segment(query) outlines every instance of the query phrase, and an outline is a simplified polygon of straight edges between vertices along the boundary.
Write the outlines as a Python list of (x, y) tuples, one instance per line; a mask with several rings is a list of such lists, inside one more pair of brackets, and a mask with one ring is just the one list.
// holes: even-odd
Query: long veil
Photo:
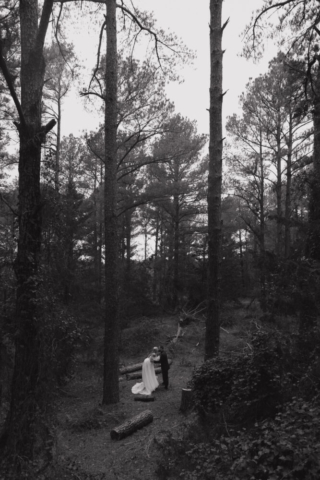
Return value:
[(133, 394), (139, 394), (150, 395), (159, 385), (157, 378), (155, 374), (154, 365), (150, 360), (150, 358), (146, 358), (143, 363), (142, 368), (142, 382), (134, 385), (131, 390)]

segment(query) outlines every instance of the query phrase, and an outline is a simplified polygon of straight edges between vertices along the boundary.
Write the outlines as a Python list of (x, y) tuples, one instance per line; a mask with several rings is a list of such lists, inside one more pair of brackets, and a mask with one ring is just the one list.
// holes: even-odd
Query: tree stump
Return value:
[(120, 440), (130, 435), (139, 429), (142, 428), (153, 421), (153, 413), (149, 410), (145, 410), (131, 419), (127, 421), (121, 425), (112, 429), (110, 433), (111, 439), (116, 440)]
[(193, 391), (190, 389), (182, 389), (181, 399), (180, 412), (185, 413), (187, 413), (192, 408), (193, 404)]
[(149, 395), (135, 394), (134, 399), (134, 401), (139, 401), (148, 402), (156, 400), (154, 399), (156, 398), (152, 395)]

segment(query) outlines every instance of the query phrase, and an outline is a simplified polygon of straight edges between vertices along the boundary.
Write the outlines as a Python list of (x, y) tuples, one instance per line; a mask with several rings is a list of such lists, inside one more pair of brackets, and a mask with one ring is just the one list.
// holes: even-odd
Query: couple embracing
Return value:
[(157, 378), (155, 374), (155, 363), (160, 363), (161, 367), (163, 382), (166, 389), (168, 389), (168, 377), (169, 365), (167, 355), (165, 351), (163, 346), (158, 347), (154, 347), (151, 354), (145, 359), (142, 365), (142, 382), (134, 385), (131, 390), (133, 394), (137, 394), (150, 395), (159, 385)]

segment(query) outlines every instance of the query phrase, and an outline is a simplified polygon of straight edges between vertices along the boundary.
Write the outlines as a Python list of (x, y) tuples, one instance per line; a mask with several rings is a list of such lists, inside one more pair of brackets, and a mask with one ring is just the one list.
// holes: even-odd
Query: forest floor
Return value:
[[(112, 406), (102, 406), (102, 362), (103, 330), (95, 329), (93, 342), (88, 351), (79, 356), (73, 378), (60, 391), (57, 403), (57, 414), (55, 459), (57, 466), (63, 467), (60, 478), (88, 480), (152, 480), (157, 478), (155, 473), (160, 453), (157, 445), (170, 433), (174, 434), (186, 424), (189, 418), (179, 412), (182, 388), (186, 388), (195, 368), (203, 362), (204, 352), (204, 322), (193, 322), (184, 328), (183, 334), (176, 343), (168, 345), (168, 341), (177, 334), (178, 316), (135, 319), (122, 332), (121, 365), (127, 365), (142, 362), (154, 345), (167, 344), (168, 356), (173, 359), (169, 374), (169, 389), (165, 390), (161, 385), (154, 394), (156, 401), (147, 403), (134, 401), (134, 396), (131, 392), (132, 385), (142, 380), (127, 380), (125, 376), (120, 377), (120, 403)], [(230, 355), (246, 347), (246, 329), (244, 325), (249, 325), (251, 316), (243, 304), (243, 308), (228, 309), (224, 313), (225, 319), (221, 333), (221, 355)], [(153, 414), (153, 422), (121, 441), (111, 440), (110, 431), (116, 426), (145, 410), (151, 410)], [(160, 384), (162, 379), (159, 374)]]

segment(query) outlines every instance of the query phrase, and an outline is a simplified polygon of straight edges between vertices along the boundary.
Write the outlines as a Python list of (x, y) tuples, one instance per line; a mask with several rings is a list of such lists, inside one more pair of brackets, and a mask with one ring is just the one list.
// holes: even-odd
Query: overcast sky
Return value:
[[(173, 84), (168, 86), (167, 93), (176, 106), (176, 111), (193, 120), (197, 120), (199, 133), (209, 133), (209, 115), (207, 110), (209, 106), (210, 61), (209, 50), (209, 0), (133, 0), (134, 4), (141, 9), (153, 11), (160, 27), (169, 29), (178, 35), (188, 47), (196, 51), (197, 57), (193, 66), (184, 68), (181, 73), (184, 79), (184, 84)], [(252, 12), (262, 4), (262, 0), (223, 0), (223, 21), (230, 17), (229, 24), (225, 30), (223, 40), (223, 47), (226, 51), (224, 56), (223, 77), (223, 89), (228, 93), (224, 96), (223, 113), (225, 118), (238, 110), (238, 96), (243, 92), (250, 77), (255, 77), (267, 70), (268, 61), (275, 55), (275, 50), (272, 44), (267, 47), (265, 59), (256, 65), (252, 62), (240, 57), (243, 46), (243, 38), (241, 34), (250, 20)], [(76, 134), (83, 130), (90, 130), (98, 126), (98, 118), (94, 119), (84, 112), (79, 99), (75, 94), (65, 104), (62, 122), (63, 134), (72, 133)], [(76, 37), (74, 37), (78, 53), (82, 56), (84, 62), (92, 68), (96, 52), (95, 45), (97, 41), (96, 35), (90, 27), (90, 21), (88, 27), (85, 31), (82, 27), (75, 29)]]

